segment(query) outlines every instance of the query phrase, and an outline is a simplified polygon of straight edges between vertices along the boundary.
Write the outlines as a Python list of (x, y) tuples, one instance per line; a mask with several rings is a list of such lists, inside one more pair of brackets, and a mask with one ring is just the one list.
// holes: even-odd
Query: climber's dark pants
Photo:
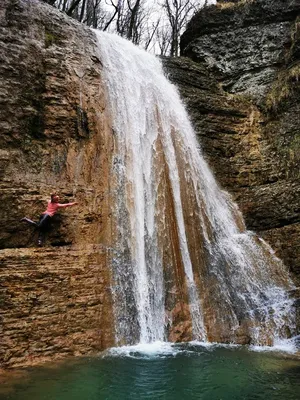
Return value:
[(49, 229), (50, 226), (51, 216), (47, 214), (42, 214), (37, 225), (38, 231), (39, 229), (39, 235), (38, 240), (39, 244), (42, 244), (44, 241), (46, 233)]
[(50, 226), (51, 216), (47, 214), (42, 214), (39, 219), (39, 222), (35, 222), (28, 218), (23, 218), (22, 221), (24, 221), (32, 225), (34, 225), (39, 232), (38, 242), (40, 245), (43, 244), (45, 237), (46, 233), (49, 229)]

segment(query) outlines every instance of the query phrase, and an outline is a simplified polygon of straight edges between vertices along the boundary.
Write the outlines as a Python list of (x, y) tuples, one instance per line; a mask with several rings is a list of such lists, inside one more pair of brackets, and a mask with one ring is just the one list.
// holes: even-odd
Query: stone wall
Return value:
[(91, 31), (43, 3), (32, 1), (5, 0), (1, 2), (0, 15), (1, 20), (0, 45), (4, 60), (0, 67), (1, 78), (0, 137), (0, 159), (1, 193), (0, 210), (3, 224), (0, 234), (0, 248), (28, 246), (29, 228), (19, 223), (19, 219), (24, 215), (36, 219), (44, 209), (50, 193), (56, 190), (61, 196), (61, 202), (76, 198), (79, 203), (78, 207), (64, 211), (64, 217), (56, 219), (54, 234), (48, 239), (52, 244), (81, 243), (89, 242), (92, 237), (95, 242), (108, 242), (110, 226), (104, 223), (108, 221), (109, 209), (109, 173), (112, 145), (110, 125), (106, 114), (101, 77), (101, 68), (96, 40)]

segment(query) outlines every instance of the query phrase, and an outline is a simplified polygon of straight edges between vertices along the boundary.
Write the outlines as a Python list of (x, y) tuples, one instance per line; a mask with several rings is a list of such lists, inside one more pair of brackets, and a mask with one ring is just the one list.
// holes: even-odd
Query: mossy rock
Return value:
[(45, 47), (47, 48), (53, 45), (54, 43), (55, 45), (56, 40), (56, 36), (53, 34), (47, 31), (45, 31)]

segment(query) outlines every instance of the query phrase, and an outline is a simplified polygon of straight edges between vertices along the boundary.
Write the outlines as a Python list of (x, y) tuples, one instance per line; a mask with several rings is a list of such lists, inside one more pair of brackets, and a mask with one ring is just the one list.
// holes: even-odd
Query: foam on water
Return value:
[(300, 336), (298, 336), (288, 339), (281, 339), (275, 340), (274, 345), (272, 346), (249, 346), (250, 351), (261, 352), (281, 352), (285, 353), (294, 354), (298, 353), (300, 350), (299, 343), (297, 343), (300, 338)]
[(191, 345), (208, 349), (214, 349), (219, 347), (226, 348), (239, 348), (243, 346), (238, 344), (232, 343), (226, 343), (210, 342), (206, 342), (192, 341), (187, 343), (190, 345)]
[(123, 356), (134, 358), (151, 358), (169, 356), (174, 356), (180, 352), (181, 350), (177, 348), (174, 343), (157, 341), (156, 342), (145, 344), (139, 344), (130, 346), (126, 346), (116, 347), (109, 349), (105, 354), (105, 356), (115, 356), (120, 357), (118, 356), (125, 357)]
[(252, 352), (261, 352), (278, 353), (294, 355), (298, 353), (300, 349), (296, 341), (300, 339), (300, 336), (294, 338), (282, 340), (278, 340), (273, 346), (258, 346), (250, 345), (250, 346), (231, 343), (202, 342), (196, 341), (192, 341), (184, 343), (177, 343), (163, 342), (159, 341), (147, 344), (138, 344), (130, 346), (125, 346), (110, 348), (101, 354), (102, 358), (109, 357), (125, 357), (137, 359), (152, 359), (170, 357), (174, 357), (178, 355), (192, 355), (190, 354), (201, 356), (204, 352), (209, 351), (209, 352), (224, 348), (222, 349), (238, 350), (247, 349)]

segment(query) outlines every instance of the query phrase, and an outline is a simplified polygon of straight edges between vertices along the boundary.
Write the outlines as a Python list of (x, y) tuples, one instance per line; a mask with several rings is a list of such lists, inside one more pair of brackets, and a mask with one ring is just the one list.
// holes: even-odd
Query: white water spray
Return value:
[[(255, 344), (264, 343), (266, 335), (272, 335), (273, 339), (281, 336), (286, 326), (291, 331), (293, 327), (292, 302), (286, 295), (286, 290), (291, 288), (292, 284), (281, 262), (275, 258), (270, 250), (252, 234), (245, 231), (241, 215), (227, 193), (220, 190), (202, 155), (187, 114), (175, 88), (164, 76), (161, 64), (158, 59), (117, 36), (96, 31), (98, 39), (113, 128), (116, 138), (114, 165), (115, 186), (118, 196), (114, 215), (117, 227), (117, 243), (118, 251), (114, 265), (114, 288), (117, 326), (117, 343), (130, 342), (133, 331), (140, 331), (136, 340), (143, 343), (165, 340), (166, 322), (165, 301), (166, 293), (164, 271), (164, 253), (160, 242), (161, 232), (167, 225), (165, 210), (170, 207), (165, 195), (161, 195), (161, 177), (163, 169), (167, 170), (174, 210), (181, 261), (184, 267), (194, 339), (206, 340), (205, 318), (203, 308), (210, 297), (218, 307), (214, 317), (217, 323), (222, 322), (232, 331), (237, 331), (246, 317), (249, 334)], [(201, 227), (206, 258), (198, 261), (203, 267), (193, 265), (186, 227), (187, 213), (195, 216), (195, 223)], [(194, 198), (194, 208), (191, 212), (192, 200), (185, 204), (184, 195), (186, 181), (190, 185), (186, 192)], [(200, 286), (207, 292), (205, 296), (201, 293)], [(199, 277), (196, 284), (196, 270)]]

